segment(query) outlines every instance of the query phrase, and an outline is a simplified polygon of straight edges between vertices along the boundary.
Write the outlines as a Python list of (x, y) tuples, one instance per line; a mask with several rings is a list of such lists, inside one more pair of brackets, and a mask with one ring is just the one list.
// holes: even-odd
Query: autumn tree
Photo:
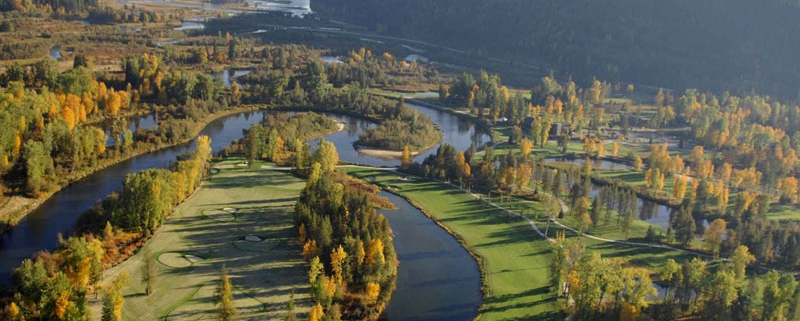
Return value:
[(787, 203), (796, 203), (798, 199), (798, 179), (794, 177), (785, 177), (778, 185), (781, 196), (781, 201)]
[(236, 320), (237, 311), (234, 304), (233, 291), (227, 268), (223, 265), (220, 275), (220, 279), (214, 294), (214, 304), (219, 306), (217, 312), (218, 319), (224, 321)]
[(704, 233), (704, 239), (709, 251), (716, 257), (718, 256), (723, 234), (726, 230), (727, 224), (723, 219), (716, 219), (707, 227)]
[(313, 157), (314, 162), (320, 163), (321, 169), (327, 172), (333, 172), (339, 160), (339, 156), (337, 151), (334, 145), (330, 142), (323, 139), (319, 142), (318, 149), (314, 152)]
[(406, 167), (411, 163), (411, 155), (408, 144), (405, 144), (403, 148), (401, 160), (401, 167), (405, 168)]
[(527, 158), (530, 154), (532, 150), (533, 146), (533, 141), (527, 138), (522, 138), (524, 139), (520, 140), (519, 147), (520, 145), (520, 151), (523, 156), (523, 158)]
[(641, 171), (643, 165), (642, 158), (638, 156), (637, 155), (634, 159), (633, 167), (635, 171)]
[(128, 275), (123, 271), (106, 290), (103, 299), (102, 314), (101, 321), (118, 321), (122, 319), (122, 309), (124, 302), (124, 297), (122, 293), (122, 289), (128, 283)]
[(456, 164), (457, 176), (462, 187), (463, 187), (464, 182), (468, 181), (468, 180), (471, 175), (471, 169), (470, 164), (466, 162), (464, 152), (458, 152), (456, 155)]

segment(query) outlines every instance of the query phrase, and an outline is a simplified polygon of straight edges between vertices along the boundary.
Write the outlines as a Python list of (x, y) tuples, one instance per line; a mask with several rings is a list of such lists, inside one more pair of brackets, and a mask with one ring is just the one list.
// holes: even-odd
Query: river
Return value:
[(382, 196), (386, 197), (397, 206), (397, 210), (384, 210), (378, 211), (386, 216), (395, 235), (394, 243), (399, 261), (397, 287), (384, 313), (389, 321), (406, 320), (471, 320), (475, 318), (482, 298), (480, 291), (480, 274), (476, 263), (469, 254), (456, 240), (404, 199), (391, 193), (381, 192)]
[[(384, 194), (397, 205), (398, 211), (380, 211), (386, 215), (397, 237), (394, 242), (400, 261), (397, 290), (385, 313), (390, 320), (458, 320), (475, 318), (480, 300), (480, 275), (475, 262), (455, 239), (403, 199), (391, 194)], [(58, 192), (22, 220), (19, 225), (0, 239), (0, 280), (9, 280), (11, 271), (25, 259), (42, 250), (52, 251), (57, 245), (57, 234), (69, 235), (79, 215), (114, 191), (119, 190), (126, 175), (151, 168), (163, 168), (174, 162), (177, 155), (194, 149), (195, 141), (185, 144), (134, 157), (88, 176)], [(441, 128), (444, 142), (450, 143), (460, 150), (490, 142), (490, 138), (473, 123), (451, 114), (411, 105), (428, 116)], [(399, 166), (399, 160), (390, 160), (359, 154), (353, 146), (361, 131), (376, 124), (358, 118), (328, 113), (327, 115), (348, 124), (346, 130), (325, 137), (337, 146), (341, 161), (377, 166)], [(242, 137), (242, 130), (262, 120), (267, 112), (247, 112), (221, 118), (210, 123), (200, 134), (211, 137), (213, 153), (218, 151), (233, 140)], [(419, 160), (437, 151), (435, 147), (415, 157)], [(153, 117), (145, 116), (138, 125), (147, 127)], [(319, 140), (311, 142), (315, 147)]]

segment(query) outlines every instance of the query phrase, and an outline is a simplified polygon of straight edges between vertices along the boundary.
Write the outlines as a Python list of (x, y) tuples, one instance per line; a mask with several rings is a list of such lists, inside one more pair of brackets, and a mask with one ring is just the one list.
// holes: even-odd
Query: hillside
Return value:
[(584, 82), (592, 77), (680, 89), (688, 87), (746, 92), (753, 90), (792, 99), (796, 97), (800, 76), (800, 62), (795, 57), (800, 48), (800, 22), (795, 18), (800, 12), (796, 1), (782, 0), (757, 1), (753, 0), (660, 1), (650, 0), (494, 0), (488, 1), (466, 0), (318, 0), (313, 3), (314, 10), (393, 35), (400, 35), (440, 43), (475, 53), (540, 65), (553, 69), (561, 76), (572, 76)]

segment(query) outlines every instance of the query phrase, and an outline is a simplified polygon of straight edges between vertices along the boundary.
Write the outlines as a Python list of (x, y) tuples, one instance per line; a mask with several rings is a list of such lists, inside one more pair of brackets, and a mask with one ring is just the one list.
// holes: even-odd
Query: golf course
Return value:
[[(227, 267), (234, 290), (235, 305), (240, 318), (250, 320), (271, 320), (285, 317), (290, 296), (293, 292), (297, 315), (305, 314), (309, 308), (306, 271), (292, 222), (294, 202), (305, 183), (287, 172), (264, 170), (252, 171), (240, 165), (240, 158), (213, 164), (213, 172), (196, 192), (173, 212), (164, 225), (135, 256), (104, 273), (104, 283), (110, 283), (124, 272), (129, 276), (129, 285), (125, 288), (123, 314), (125, 320), (206, 320), (215, 318), (216, 306), (212, 299), (223, 264)], [(145, 253), (150, 253), (156, 264), (156, 278), (151, 296), (145, 295), (145, 286), (140, 282)], [(93, 300), (91, 306), (95, 319), (100, 320), (101, 300)]]

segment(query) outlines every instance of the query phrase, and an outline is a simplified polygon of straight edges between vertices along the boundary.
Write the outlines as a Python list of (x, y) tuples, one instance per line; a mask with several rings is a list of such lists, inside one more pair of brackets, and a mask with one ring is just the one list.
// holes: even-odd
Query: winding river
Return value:
[[(480, 287), (480, 275), (476, 263), (456, 240), (406, 201), (396, 195), (383, 193), (398, 206), (398, 210), (382, 211), (388, 218), (396, 237), (394, 242), (400, 262), (397, 288), (386, 311), (386, 317), (393, 321), (402, 320), (463, 320), (475, 318), (481, 300)], [(151, 168), (165, 167), (174, 162), (177, 156), (194, 148), (195, 141), (135, 157), (90, 175), (58, 192), (22, 220), (19, 225), (0, 239), (0, 280), (8, 281), (12, 270), (25, 259), (42, 250), (52, 251), (57, 245), (57, 234), (69, 235), (79, 215), (120, 187), (126, 175)], [(342, 161), (375, 166), (399, 166), (399, 160), (378, 158), (358, 153), (353, 146), (361, 131), (376, 125), (361, 119), (335, 114), (325, 114), (347, 124), (346, 130), (329, 135), (325, 139), (335, 143)], [(428, 115), (441, 128), (444, 142), (450, 143), (460, 150), (490, 142), (490, 138), (473, 123), (448, 113), (412, 105), (410, 106)], [(210, 136), (214, 153), (242, 135), (242, 130), (263, 119), (266, 112), (246, 112), (212, 121), (200, 134)], [(437, 151), (435, 147), (415, 156), (420, 160)], [(146, 117), (141, 121), (146, 123), (151, 120)], [(319, 144), (317, 140), (312, 142), (313, 147)]]

